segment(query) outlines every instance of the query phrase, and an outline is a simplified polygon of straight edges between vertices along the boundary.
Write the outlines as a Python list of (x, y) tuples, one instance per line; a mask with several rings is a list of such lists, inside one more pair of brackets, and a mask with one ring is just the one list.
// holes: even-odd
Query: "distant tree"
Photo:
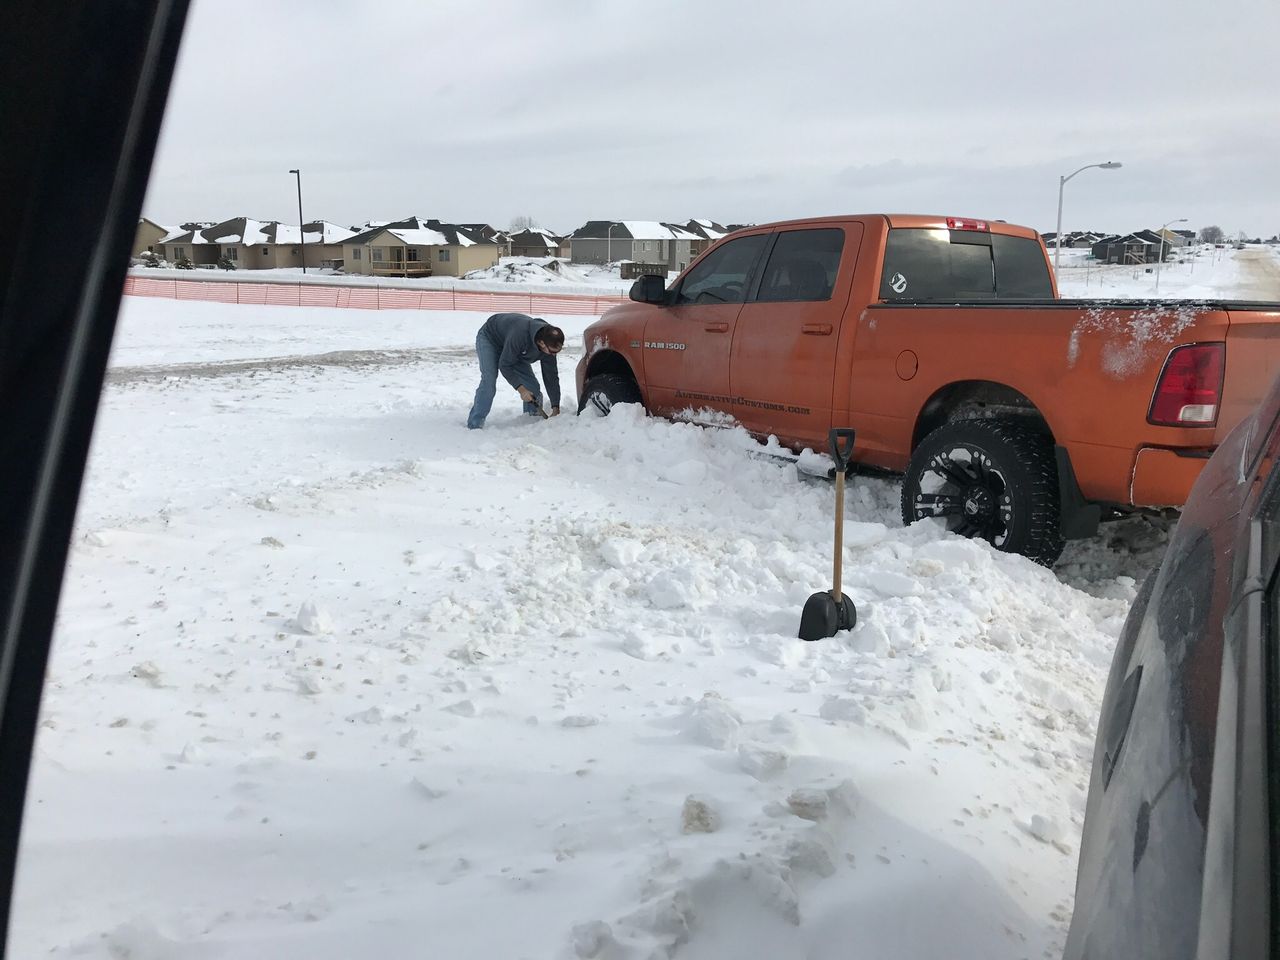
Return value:
[(194, 269), (194, 265), (189, 257), (183, 256), (176, 261), (175, 266), (178, 269), (190, 270)]
[(536, 229), (538, 225), (536, 219), (528, 215), (522, 215), (512, 219), (510, 226), (511, 233), (532, 229)]
[(1199, 234), (1200, 240), (1205, 243), (1221, 243), (1225, 238), (1225, 233), (1219, 226), (1211, 225), (1202, 228)]
[(233, 271), (237, 269), (236, 262), (227, 256), (223, 256), (218, 262), (218, 266), (225, 271)]
[(141, 253), (140, 260), (144, 266), (154, 268), (160, 266), (160, 258), (153, 252), (149, 250)]

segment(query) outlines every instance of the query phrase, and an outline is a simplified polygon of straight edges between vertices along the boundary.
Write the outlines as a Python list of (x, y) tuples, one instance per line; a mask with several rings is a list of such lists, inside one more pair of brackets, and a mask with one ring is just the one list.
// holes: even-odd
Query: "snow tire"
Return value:
[(1051, 437), (1033, 426), (1010, 418), (952, 420), (928, 434), (912, 454), (903, 482), (901, 506), (904, 525), (934, 516), (945, 521), (948, 529), (963, 536), (984, 538), (1001, 551), (1021, 554), (1045, 566), (1052, 566), (1065, 547), (1060, 528), (1060, 496), (1057, 466)]

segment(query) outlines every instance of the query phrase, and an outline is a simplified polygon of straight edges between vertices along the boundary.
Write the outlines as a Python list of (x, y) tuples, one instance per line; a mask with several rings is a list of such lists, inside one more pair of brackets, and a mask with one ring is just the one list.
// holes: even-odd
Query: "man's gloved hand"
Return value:
[(520, 385), (517, 389), (519, 395), (524, 402), (532, 404), (537, 402), (534, 395), (526, 386)]
[(560, 407), (556, 406), (551, 409), (551, 416), (558, 416), (560, 413)]

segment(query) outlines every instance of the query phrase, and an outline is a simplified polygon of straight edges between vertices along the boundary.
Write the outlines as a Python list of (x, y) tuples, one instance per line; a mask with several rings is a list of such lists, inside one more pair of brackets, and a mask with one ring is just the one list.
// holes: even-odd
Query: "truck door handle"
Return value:
[(830, 335), (833, 330), (832, 324), (812, 323), (807, 323), (802, 325), (802, 333), (813, 335)]
[(708, 332), (715, 332), (720, 333), (727, 332), (729, 328), (729, 324), (726, 322), (706, 322), (704, 329)]

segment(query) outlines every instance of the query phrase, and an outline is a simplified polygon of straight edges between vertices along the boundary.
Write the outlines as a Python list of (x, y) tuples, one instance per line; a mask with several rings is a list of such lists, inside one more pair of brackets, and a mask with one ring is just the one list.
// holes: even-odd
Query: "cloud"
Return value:
[(792, 215), (883, 210), (961, 213), (1015, 220), (1050, 230), (1056, 210), (1058, 176), (1086, 163), (1118, 158), (1122, 171), (1086, 173), (1068, 185), (1066, 210), (1075, 225), (1122, 229), (1184, 215), (1269, 235), (1280, 228), (1274, 169), (1280, 143), (1280, 82), (1268, 48), (1280, 31), (1280, 5), (1248, 0), (1232, 8), (1136, 0), (1119, 7), (1093, 0), (1060, 5), (934, 0), (872, 6), (799, 0), (652, 0), (641, 7), (584, 0), (483, 0), (451, 6), (394, 0), (368, 4), (194, 0), (146, 211), (156, 219), (293, 216), (292, 167), (301, 166), (308, 214), (349, 223), (409, 213), (502, 224), (522, 212), (566, 230), (589, 218), (683, 218), (694, 215), (755, 222)]

